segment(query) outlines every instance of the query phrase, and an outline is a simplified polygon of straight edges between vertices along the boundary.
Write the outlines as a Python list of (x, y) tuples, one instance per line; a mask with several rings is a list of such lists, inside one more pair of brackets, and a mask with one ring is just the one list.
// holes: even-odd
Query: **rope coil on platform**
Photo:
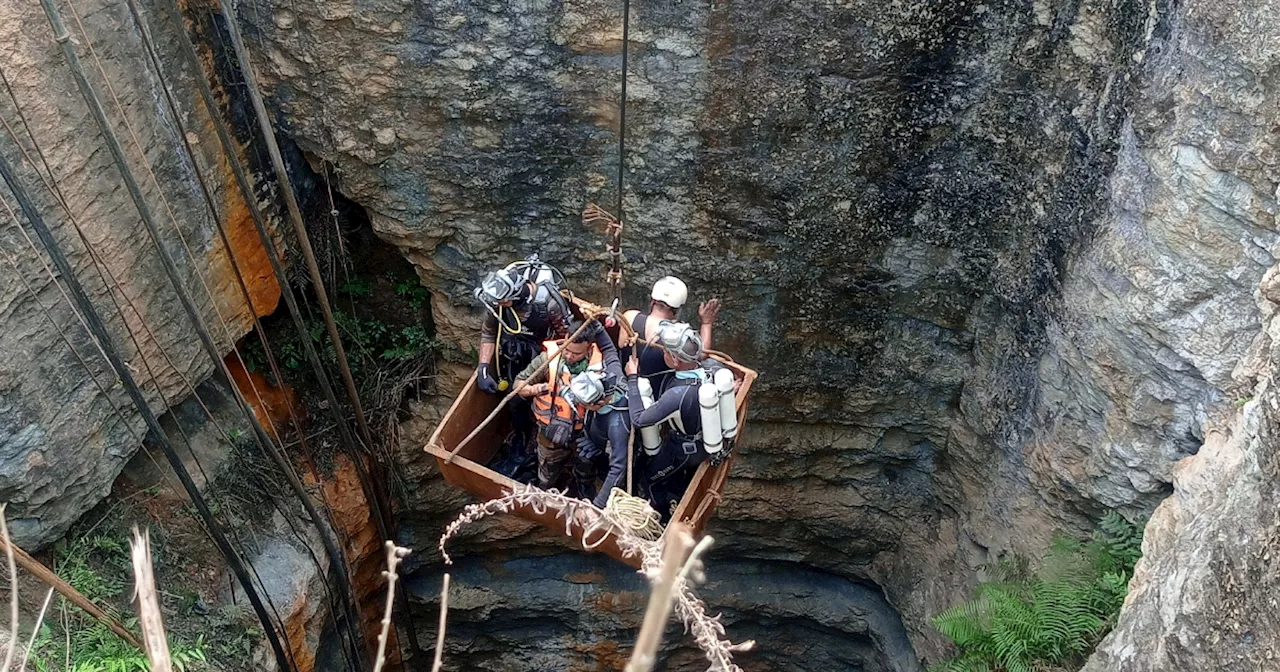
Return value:
[[(585, 530), (582, 539), (582, 544), (585, 550), (593, 550), (600, 546), (608, 537), (613, 528), (626, 531), (644, 540), (655, 540), (661, 536), (663, 529), (660, 516), (644, 498), (631, 495), (619, 488), (612, 488), (601, 518)], [(588, 541), (592, 532), (603, 531), (600, 537), (592, 543)]]

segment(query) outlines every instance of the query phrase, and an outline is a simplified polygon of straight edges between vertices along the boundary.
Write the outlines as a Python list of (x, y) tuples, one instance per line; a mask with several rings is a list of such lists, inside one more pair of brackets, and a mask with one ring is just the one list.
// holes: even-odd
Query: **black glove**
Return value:
[(583, 433), (577, 440), (577, 450), (579, 459), (585, 461), (593, 460), (601, 454), (601, 450), (587, 434)]
[(730, 457), (735, 447), (735, 441), (732, 439), (725, 439), (723, 447), (721, 451), (717, 453), (709, 455), (708, 460), (713, 467), (718, 466)]
[(621, 386), (622, 382), (615, 375), (606, 373), (602, 381), (603, 388), (607, 393)]
[(476, 383), (479, 389), (488, 394), (496, 394), (498, 391), (498, 382), (492, 378), (490, 374), (489, 364), (483, 363), (477, 367)]

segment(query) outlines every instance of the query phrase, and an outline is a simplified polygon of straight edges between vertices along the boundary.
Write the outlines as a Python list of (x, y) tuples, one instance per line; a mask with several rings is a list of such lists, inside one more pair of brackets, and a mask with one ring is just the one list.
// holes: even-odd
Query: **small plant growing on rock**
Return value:
[(1038, 571), (1032, 572), (1028, 560), (1018, 557), (997, 562), (987, 570), (992, 579), (979, 584), (974, 599), (951, 608), (933, 617), (933, 625), (960, 649), (959, 655), (931, 666), (929, 672), (1027, 672), (1070, 666), (1077, 666), (1116, 622), (1135, 565), (1141, 554), (1142, 522), (1132, 523), (1112, 511), (1103, 517), (1091, 540), (1085, 543), (1060, 538), (1045, 556)]

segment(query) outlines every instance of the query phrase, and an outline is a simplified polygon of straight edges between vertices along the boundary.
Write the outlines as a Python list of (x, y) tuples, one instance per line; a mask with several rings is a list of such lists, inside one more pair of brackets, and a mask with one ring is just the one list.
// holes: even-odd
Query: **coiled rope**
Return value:
[[(582, 536), (583, 549), (590, 551), (596, 549), (608, 539), (615, 529), (623, 531), (645, 540), (655, 540), (660, 537), (663, 531), (660, 515), (651, 507), (646, 499), (628, 494), (625, 490), (615, 487), (611, 491), (602, 516), (585, 529)], [(589, 541), (594, 533), (599, 533), (599, 537), (593, 541)]]

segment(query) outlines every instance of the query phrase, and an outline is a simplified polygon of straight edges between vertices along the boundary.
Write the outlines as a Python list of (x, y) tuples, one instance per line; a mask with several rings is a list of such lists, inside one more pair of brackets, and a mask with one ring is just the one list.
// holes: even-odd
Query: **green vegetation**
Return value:
[[(127, 540), (135, 526), (149, 531), (159, 597), (175, 669), (185, 672), (226, 672), (256, 669), (252, 658), (263, 637), (260, 625), (246, 606), (220, 603), (228, 584), (220, 564), (220, 555), (179, 499), (152, 494), (149, 488), (115, 493), (76, 524), (65, 538), (55, 544), (46, 560), (52, 570), (130, 629), (138, 631), (132, 599), (133, 577)], [(39, 672), (141, 672), (149, 669), (144, 654), (118, 638), (107, 627), (55, 594), (35, 636), (27, 669)], [(29, 610), (22, 620), (24, 644), (44, 592), (24, 588), (23, 598)], [(244, 506), (239, 500), (227, 500), (223, 507), (232, 515)], [(253, 445), (251, 441), (240, 441), (232, 446)], [(252, 510), (271, 509), (256, 503)], [(236, 526), (237, 531), (247, 529), (248, 523)], [(241, 491), (242, 500), (252, 494)], [(258, 456), (257, 463), (268, 462)]]
[(338, 294), (354, 298), (367, 298), (373, 295), (374, 291), (374, 284), (372, 279), (360, 276), (353, 276), (346, 282), (338, 287), (337, 292)]
[[(38, 672), (143, 672), (150, 669), (145, 654), (120, 639), (103, 624), (59, 599), (57, 606), (48, 614), (34, 640), (30, 658), (31, 667)], [(108, 606), (123, 600), (129, 571), (129, 551), (123, 539), (102, 532), (80, 538), (72, 543), (60, 542), (55, 550), (57, 571), (65, 580), (95, 603)], [(171, 658), (175, 669), (181, 672), (197, 672), (214, 669), (206, 665), (206, 646), (202, 634), (189, 644), (181, 637), (170, 637)], [(126, 627), (137, 632), (137, 618), (123, 620)]]
[[(37, 636), (31, 658), (32, 667), (38, 672), (141, 672), (151, 669), (146, 655), (120, 639), (105, 626), (77, 613), (68, 637), (55, 635), (52, 628), (46, 622)], [(208, 670), (204, 639), (200, 635), (190, 647), (175, 638), (170, 638), (170, 653), (174, 668), (179, 672), (196, 672)], [(125, 621), (126, 627), (136, 630), (136, 618)]]
[[(425, 327), (416, 323), (416, 316), (428, 306), (429, 291), (420, 285), (416, 278), (399, 280), (388, 272), (387, 280), (394, 292), (393, 302), (401, 304), (398, 309), (408, 308), (409, 325), (398, 325), (376, 318), (360, 317), (354, 313), (336, 309), (334, 317), (347, 352), (352, 374), (358, 378), (402, 362), (412, 361), (440, 350), (439, 343), (430, 338)], [(303, 341), (292, 327), (283, 329), (271, 338), (273, 350), (281, 366), (291, 371), (309, 371)], [(320, 315), (316, 315), (306, 321), (306, 336), (328, 369), (336, 370), (337, 358)], [(369, 299), (375, 295), (375, 280), (361, 276), (354, 276), (338, 288), (338, 294), (355, 299)], [(252, 371), (266, 371), (269, 367), (260, 341), (254, 339), (244, 349), (245, 365)]]
[(1019, 557), (1001, 561), (986, 569), (991, 579), (980, 584), (973, 599), (934, 616), (934, 626), (960, 649), (958, 656), (931, 666), (929, 672), (1024, 672), (1075, 669), (1114, 624), (1125, 597), (1134, 566), (1141, 554), (1142, 522), (1131, 523), (1112, 511), (1104, 516), (1092, 538), (1086, 543), (1059, 538), (1042, 561), (1039, 571), (1032, 572), (1028, 559)]
[(430, 295), (429, 291), (414, 277), (403, 280), (397, 280), (392, 274), (388, 273), (386, 278), (393, 283), (396, 295), (404, 298), (409, 304), (412, 310), (416, 312), (420, 311), (428, 306)]

